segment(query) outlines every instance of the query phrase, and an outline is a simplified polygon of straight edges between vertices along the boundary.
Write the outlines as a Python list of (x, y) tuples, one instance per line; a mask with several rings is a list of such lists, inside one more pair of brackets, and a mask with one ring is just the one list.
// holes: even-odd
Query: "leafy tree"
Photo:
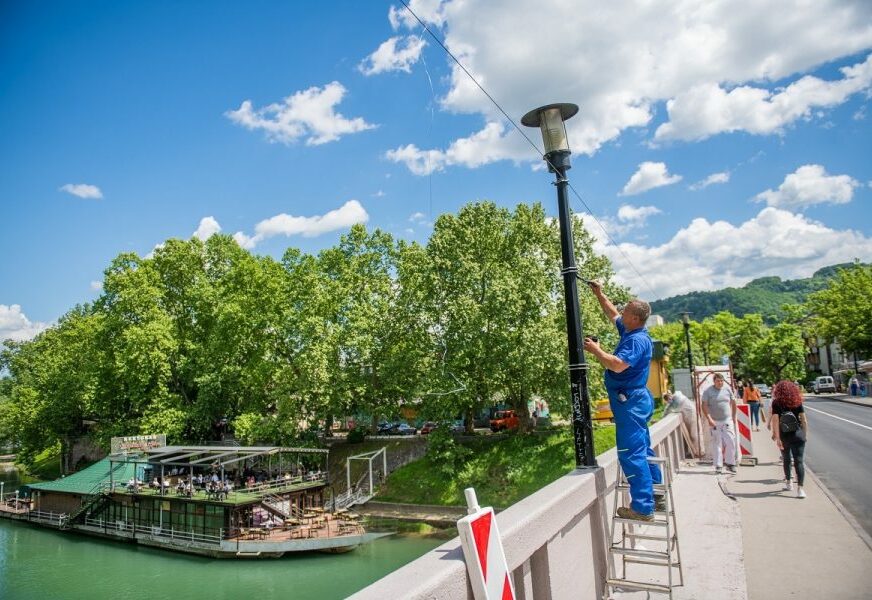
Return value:
[(798, 326), (786, 323), (781, 323), (767, 330), (750, 349), (748, 357), (748, 365), (754, 375), (758, 380), (774, 382), (784, 379), (794, 380), (804, 376), (805, 372), (805, 347), (801, 330)]
[(811, 295), (808, 301), (808, 307), (813, 315), (813, 321), (816, 332), (828, 341), (837, 340), (846, 353), (872, 354), (872, 331), (869, 326), (872, 321), (872, 286), (872, 265), (863, 265), (858, 263), (838, 271), (827, 288)]

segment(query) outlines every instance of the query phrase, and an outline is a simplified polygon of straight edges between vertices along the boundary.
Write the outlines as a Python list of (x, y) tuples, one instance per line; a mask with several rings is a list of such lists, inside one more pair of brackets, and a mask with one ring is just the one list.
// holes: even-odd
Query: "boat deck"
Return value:
[(119, 495), (149, 497), (162, 497), (168, 499), (182, 499), (190, 501), (214, 504), (233, 505), (242, 505), (262, 500), (264, 496), (281, 494), (319, 487), (323, 487), (327, 482), (323, 479), (316, 479), (305, 481), (297, 479), (281, 485), (273, 485), (269, 487), (243, 488), (233, 490), (227, 495), (217, 494), (201, 489), (194, 490), (192, 494), (178, 493), (174, 487), (166, 488), (162, 491), (145, 485), (140, 485), (134, 490), (125, 485), (116, 485), (111, 493)]

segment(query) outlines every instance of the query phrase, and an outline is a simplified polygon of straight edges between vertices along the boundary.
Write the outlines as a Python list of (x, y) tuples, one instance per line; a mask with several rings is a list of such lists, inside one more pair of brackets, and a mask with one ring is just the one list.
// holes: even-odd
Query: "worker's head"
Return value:
[(651, 313), (650, 305), (646, 302), (635, 297), (625, 305), (622, 312), (622, 320), (626, 329), (635, 329), (644, 326)]
[(719, 373), (716, 373), (713, 378), (713, 384), (715, 388), (719, 390), (723, 387), (725, 380), (723, 375)]

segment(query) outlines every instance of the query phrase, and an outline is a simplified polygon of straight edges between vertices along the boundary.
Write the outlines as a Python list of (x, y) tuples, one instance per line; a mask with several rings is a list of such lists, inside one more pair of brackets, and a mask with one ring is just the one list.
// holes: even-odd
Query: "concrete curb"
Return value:
[(824, 494), (836, 508), (854, 530), (857, 535), (866, 545), (872, 551), (872, 537), (862, 527), (853, 516), (812, 470), (805, 464), (805, 471), (814, 481)]
[(872, 408), (872, 398), (870, 398), (866, 401), (856, 400), (849, 396), (840, 396), (836, 395), (832, 396), (828, 396), (811, 394), (803, 394), (804, 396), (819, 399), (825, 399), (834, 400), (868, 408)]

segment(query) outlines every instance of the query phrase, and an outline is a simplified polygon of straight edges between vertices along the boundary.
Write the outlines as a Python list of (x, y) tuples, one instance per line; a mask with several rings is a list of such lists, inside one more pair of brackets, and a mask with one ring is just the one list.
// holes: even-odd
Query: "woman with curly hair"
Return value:
[(771, 424), (772, 438), (776, 443), (782, 455), (785, 478), (784, 489), (788, 491), (792, 490), (791, 473), (791, 460), (794, 464), (797, 478), (796, 496), (805, 499), (806, 495), (803, 489), (804, 477), (803, 455), (807, 438), (808, 426), (802, 402), (802, 395), (799, 387), (794, 382), (783, 380), (775, 384), (772, 391), (772, 415)]

